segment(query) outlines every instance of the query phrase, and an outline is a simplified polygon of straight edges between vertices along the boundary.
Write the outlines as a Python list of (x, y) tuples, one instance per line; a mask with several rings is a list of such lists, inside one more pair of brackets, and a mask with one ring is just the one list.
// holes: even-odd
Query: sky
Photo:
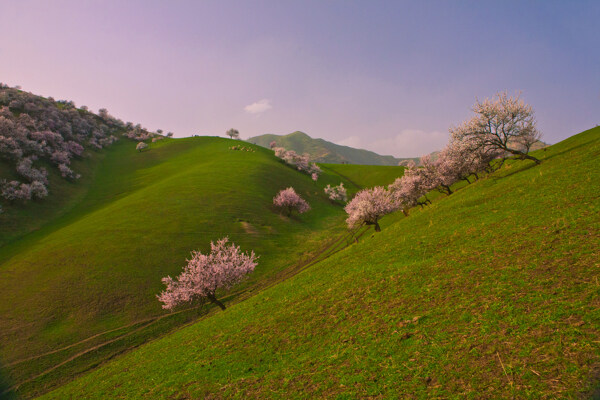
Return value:
[(106, 107), (113, 116), (156, 130), (173, 131), (176, 137), (195, 135), (225, 136), (227, 129), (237, 128), (243, 138), (269, 133), (286, 134), (299, 130), (317, 138), (399, 157), (416, 157), (442, 148), (448, 141), (448, 128), (472, 116), (471, 105), (500, 91), (516, 94), (533, 107), (544, 142), (553, 143), (600, 124), (600, 34), (597, 29), (600, 13), (600, 1), (337, 1), (283, 0), (261, 1), (160, 1), (0, 0), (0, 82), (40, 95), (69, 100), (94, 110)]

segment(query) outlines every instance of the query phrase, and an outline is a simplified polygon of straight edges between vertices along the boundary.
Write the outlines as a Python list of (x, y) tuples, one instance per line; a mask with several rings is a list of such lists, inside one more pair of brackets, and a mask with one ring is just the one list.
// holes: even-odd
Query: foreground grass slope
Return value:
[(395, 217), (398, 221), (300, 274), (225, 311), (117, 359), (86, 376), (43, 397), (48, 399), (89, 398), (350, 398), (570, 398), (589, 394), (597, 384), (600, 365), (600, 290), (598, 266), (600, 251), (600, 195), (597, 183), (600, 177), (600, 128), (594, 128), (538, 153), (544, 162), (539, 167), (527, 162), (509, 163), (498, 172), (426, 208), (413, 210), (408, 218)]
[[(229, 150), (230, 145), (240, 143), (225, 139), (205, 137), (162, 141), (151, 145), (150, 151), (136, 152), (134, 142), (122, 141), (108, 150), (77, 202), (65, 196), (64, 201), (74, 203), (69, 210), (32, 233), (0, 248), (0, 358), (8, 367), (13, 384), (22, 384), (19, 391), (27, 396), (43, 391), (123, 350), (136, 345), (198, 315), (195, 310), (162, 325), (144, 328), (144, 319), (165, 314), (155, 296), (163, 287), (160, 277), (178, 274), (192, 249), (208, 250), (210, 241), (227, 235), (244, 250), (252, 249), (260, 256), (258, 269), (239, 290), (264, 282), (278, 272), (317, 253), (324, 243), (342, 234), (343, 209), (325, 198), (322, 188), (328, 183), (337, 184), (341, 177), (325, 172), (318, 184), (274, 157), (272, 151), (247, 144), (254, 152)], [(272, 207), (272, 198), (279, 190), (292, 185), (310, 204), (313, 210), (301, 216), (283, 217)], [(71, 357), (93, 346), (136, 331), (135, 335), (72, 361)], [(29, 382), (31, 378), (61, 363), (67, 363), (60, 369)], [(87, 338), (106, 331), (92, 341)]]

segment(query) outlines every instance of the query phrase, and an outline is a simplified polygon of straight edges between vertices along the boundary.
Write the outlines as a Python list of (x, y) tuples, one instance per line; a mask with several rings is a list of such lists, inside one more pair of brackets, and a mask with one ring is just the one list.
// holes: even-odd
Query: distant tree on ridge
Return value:
[(232, 128), (227, 131), (226, 134), (227, 135), (232, 139), (239, 139), (239, 131), (235, 129)]

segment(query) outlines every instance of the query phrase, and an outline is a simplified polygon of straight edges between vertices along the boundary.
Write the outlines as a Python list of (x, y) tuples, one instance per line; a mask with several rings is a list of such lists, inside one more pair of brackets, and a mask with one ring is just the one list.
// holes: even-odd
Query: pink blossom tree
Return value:
[(69, 166), (65, 164), (59, 164), (58, 167), (62, 177), (74, 180), (78, 179), (82, 176), (81, 175), (76, 173), (72, 170), (71, 170)]
[(358, 192), (354, 198), (346, 205), (345, 210), (348, 215), (346, 222), (349, 228), (353, 228), (364, 224), (369, 225), (374, 225), (376, 233), (381, 231), (378, 221), (381, 217), (397, 210), (399, 203), (395, 202), (391, 192), (380, 186), (370, 189), (364, 189)]
[(39, 181), (45, 184), (49, 183), (48, 182), (47, 175), (47, 171), (43, 168), (38, 169), (33, 167), (33, 162), (38, 158), (35, 156), (31, 156), (23, 159), (18, 162), (16, 168), (17, 173), (23, 177), (31, 181)]
[(509, 97), (506, 92), (499, 92), (491, 99), (487, 99), (482, 102), (477, 101), (472, 108), (476, 115), (456, 127), (451, 127), (450, 132), (453, 139), (462, 140), (468, 140), (475, 149), (481, 149), (493, 151), (498, 150), (515, 155), (522, 159), (529, 159), (539, 164), (540, 160), (528, 154), (532, 145), (540, 139), (541, 134), (537, 129), (533, 110), (531, 106), (524, 103), (519, 96)]
[(317, 181), (319, 176), (322, 172), (321, 168), (316, 164), (310, 162), (310, 156), (307, 154), (298, 155), (295, 151), (291, 150), (287, 150), (282, 147), (275, 147), (275, 142), (270, 142), (273, 146), (272, 148), (274, 152), (276, 157), (280, 158), (286, 163), (295, 167), (300, 171), (308, 173), (314, 181)]
[(31, 196), (34, 198), (40, 199), (48, 196), (48, 191), (46, 186), (43, 182), (39, 181), (33, 181), (30, 185)]
[(388, 186), (391, 196), (397, 207), (402, 209), (405, 215), (408, 215), (408, 209), (417, 205), (424, 205), (429, 201), (425, 198), (424, 203), (421, 199), (431, 188), (420, 168), (415, 166), (406, 169), (402, 177), (396, 179), (393, 183)]
[(179, 276), (174, 279), (168, 276), (161, 280), (168, 287), (157, 296), (164, 309), (172, 309), (181, 304), (197, 300), (203, 301), (206, 299), (218, 306), (223, 310), (227, 307), (216, 298), (216, 291), (222, 289), (228, 289), (243, 280), (247, 274), (253, 271), (257, 264), (257, 257), (252, 250), (250, 254), (241, 252), (239, 247), (232, 243), (228, 245), (228, 238), (226, 237), (211, 243), (211, 252), (205, 255), (198, 251), (192, 251), (192, 257)]
[(277, 207), (284, 209), (287, 209), (287, 214), (289, 217), (294, 209), (298, 211), (301, 214), (311, 209), (310, 208), (309, 204), (296, 193), (292, 186), (288, 188), (280, 191), (273, 199), (273, 204)]
[(343, 181), (340, 185), (332, 187), (328, 184), (324, 189), (325, 194), (329, 197), (330, 200), (335, 201), (339, 201), (346, 202), (347, 200), (347, 193), (346, 189), (343, 185)]
[(0, 194), (2, 197), (10, 202), (13, 202), (19, 200), (25, 201), (30, 200), (32, 195), (31, 190), (31, 186), (28, 184), (22, 183), (18, 181), (9, 181), (4, 180), (0, 182)]

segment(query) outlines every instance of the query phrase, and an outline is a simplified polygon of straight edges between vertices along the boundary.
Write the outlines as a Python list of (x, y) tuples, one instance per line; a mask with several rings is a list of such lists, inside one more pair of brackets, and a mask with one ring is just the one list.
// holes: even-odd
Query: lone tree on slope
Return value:
[(540, 160), (528, 154), (532, 145), (540, 139), (541, 134), (537, 129), (532, 107), (524, 103), (519, 97), (509, 97), (506, 92), (499, 92), (491, 100), (487, 99), (482, 102), (477, 101), (472, 108), (476, 115), (458, 126), (450, 129), (452, 139), (466, 141), (472, 144), (474, 150), (500, 150), (517, 156), (522, 159), (529, 159), (539, 164)]
[(296, 193), (292, 186), (288, 188), (283, 190), (282, 190), (274, 197), (273, 202), (275, 206), (283, 209), (287, 209), (287, 215), (290, 216), (292, 211), (296, 209), (300, 214), (310, 210), (309, 204)]
[(227, 135), (232, 139), (239, 139), (239, 131), (235, 129), (232, 128), (227, 131), (226, 134)]
[(227, 307), (216, 298), (215, 292), (219, 289), (227, 289), (244, 279), (246, 275), (254, 270), (257, 264), (255, 255), (252, 250), (249, 254), (241, 252), (239, 247), (232, 243), (228, 245), (228, 238), (224, 237), (215, 243), (211, 242), (211, 252), (205, 255), (197, 251), (192, 251), (192, 257), (184, 268), (183, 272), (175, 279), (168, 276), (161, 280), (168, 287), (156, 297), (163, 303), (163, 309), (172, 309), (181, 304), (195, 300), (203, 301), (207, 299), (218, 306), (223, 310)]
[(136, 146), (136, 149), (140, 152), (148, 147), (148, 145), (147, 144), (143, 142), (139, 142)]

